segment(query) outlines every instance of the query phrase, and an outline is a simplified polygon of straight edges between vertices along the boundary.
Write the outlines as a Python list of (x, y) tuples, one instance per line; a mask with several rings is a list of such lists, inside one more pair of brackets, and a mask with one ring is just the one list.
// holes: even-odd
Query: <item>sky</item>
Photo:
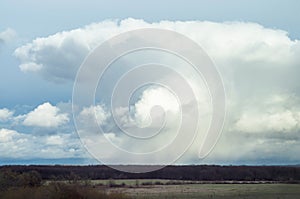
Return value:
[[(169, 114), (166, 136), (159, 137), (152, 143), (135, 144), (120, 133), (123, 130), (117, 127), (109, 105), (106, 100), (110, 86), (121, 77), (123, 70), (119, 65), (124, 63), (115, 64), (108, 73), (109, 77), (104, 87), (100, 87), (96, 94), (98, 101), (92, 106), (77, 107), (74, 120), (74, 102), (72, 110), (72, 92), (79, 67), (94, 48), (112, 37), (124, 32), (141, 28), (158, 28), (171, 30), (184, 35), (202, 47), (216, 66), (224, 83), (226, 94), (226, 117), (224, 127), (218, 142), (205, 159), (199, 159), (198, 154), (199, 146), (203, 141), (203, 132), (208, 129), (212, 113), (209, 95), (202, 80), (196, 81), (197, 77), (185, 71), (192, 88), (196, 90), (196, 103), (201, 109), (201, 126), (198, 136), (192, 144), (175, 163), (182, 164), (243, 164), (256, 165), (299, 164), (300, 136), (300, 91), (298, 75), (300, 70), (300, 31), (299, 0), (268, 0), (262, 1), (254, 0), (170, 1), (141, 1), (137, 0), (125, 1), (68, 0), (64, 1), (4, 0), (0, 2), (0, 164), (94, 164), (99, 163), (84, 146), (85, 141), (78, 137), (96, 131), (96, 123), (103, 127), (105, 134), (100, 139), (108, 139), (115, 144), (135, 152), (146, 152), (164, 145), (166, 140), (170, 140), (179, 124), (178, 115), (180, 113), (176, 99), (169, 90), (157, 87), (142, 88), (131, 103), (133, 119), (125, 117), (122, 108), (115, 111), (122, 119), (122, 125), (126, 127), (133, 125), (148, 126), (151, 107), (159, 105)], [(164, 54), (151, 52), (128, 58), (125, 63), (139, 63), (138, 57), (145, 61), (150, 54), (159, 62), (172, 63), (179, 70), (184, 67), (181, 62)], [(105, 149), (103, 144), (101, 156), (102, 163), (127, 163), (133, 161), (118, 153)], [(154, 156), (142, 161), (159, 163), (164, 157)], [(181, 150), (180, 143), (173, 143), (174, 147)], [(166, 76), (168, 83), (172, 82), (171, 76)], [(160, 75), (148, 73), (157, 79)], [(192, 126), (185, 130), (192, 133)]]

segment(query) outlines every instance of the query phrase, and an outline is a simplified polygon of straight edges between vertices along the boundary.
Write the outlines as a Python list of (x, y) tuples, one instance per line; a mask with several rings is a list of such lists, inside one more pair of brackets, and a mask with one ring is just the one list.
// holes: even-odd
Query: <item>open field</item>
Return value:
[(137, 188), (112, 188), (108, 190), (111, 192), (119, 192), (124, 193), (132, 198), (139, 199), (156, 199), (171, 198), (180, 199), (191, 198), (189, 199), (198, 198), (212, 198), (219, 199), (220, 198), (237, 199), (296, 199), (300, 198), (300, 184), (183, 184), (181, 185), (156, 185), (145, 187), (141, 186)]
[(300, 178), (299, 167), (231, 167), (209, 166), (190, 166), (168, 167), (152, 173), (138, 174), (123, 173), (103, 166), (89, 166), (85, 167), (71, 166), (9, 166), (0, 168), (0, 199), (55, 199), (60, 198), (69, 199), (97, 199), (104, 198), (119, 199), (123, 198), (144, 199), (150, 199), (173, 198), (177, 199), (194, 198), (201, 198), (260, 199), (300, 199)]
[[(212, 198), (219, 199), (223, 198), (234, 199), (300, 199), (300, 184), (282, 184), (270, 182), (243, 182), (241, 185), (241, 182), (211, 182), (195, 181), (172, 180), (154, 179), (111, 179), (109, 180), (92, 180), (87, 183), (95, 190), (103, 191), (109, 194), (121, 194), (130, 198), (137, 199), (174, 199), (199, 198), (210, 199)], [(79, 184), (85, 184), (85, 181), (78, 181)], [(66, 181), (59, 181), (62, 183), (69, 183)]]
[(200, 181), (167, 180), (157, 179), (128, 179), (114, 180), (94, 180), (90, 182), (96, 188), (105, 189), (107, 193), (122, 193), (134, 199), (152, 199), (173, 198), (177, 199), (196, 198), (214, 198), (219, 199), (223, 198), (238, 199), (295, 199), (300, 199), (300, 184), (281, 184), (269, 182), (248, 182), (241, 184), (238, 182), (231, 184), (233, 182), (217, 182), (220, 183), (226, 183), (224, 184), (217, 184), (212, 182), (207, 183)]
[(300, 184), (282, 184), (270, 182), (252, 182), (255, 184), (250, 184), (251, 182), (246, 182), (246, 184), (239, 182), (215, 182), (218, 183), (224, 183), (222, 184), (215, 184), (211, 182), (206, 183), (201, 181), (166, 180), (160, 179), (110, 179), (108, 180), (98, 180), (58, 181), (52, 180), (43, 182), (42, 185), (35, 187), (23, 187), (8, 189), (8, 191), (0, 192), (0, 199), (11, 199), (9, 198), (19, 199), (36, 198), (40, 199), (42, 198), (49, 199), (60, 198), (81, 199), (79, 198), (94, 199), (108, 198), (117, 199), (130, 199), (194, 199), (198, 198), (209, 199), (265, 199), (300, 199)]

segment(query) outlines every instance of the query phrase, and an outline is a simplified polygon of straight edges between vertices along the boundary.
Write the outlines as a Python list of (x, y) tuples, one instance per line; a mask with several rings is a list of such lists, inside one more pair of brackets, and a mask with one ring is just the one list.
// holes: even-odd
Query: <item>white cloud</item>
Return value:
[(4, 129), (0, 129), (0, 143), (5, 143), (13, 140), (13, 138), (19, 135), (18, 132), (14, 131), (15, 130)]
[[(182, 22), (178, 21), (163, 21), (155, 23), (148, 23), (142, 20), (126, 19), (119, 21), (106, 21), (92, 24), (74, 30), (57, 33), (48, 37), (38, 38), (27, 44), (15, 50), (15, 55), (20, 61), (20, 69), (24, 72), (34, 72), (39, 74), (50, 81), (61, 82), (73, 79), (78, 68), (86, 55), (95, 47), (107, 39), (124, 31), (147, 27), (154, 27), (174, 30), (185, 35), (200, 44), (214, 61), (220, 71), (225, 84), (228, 98), (228, 120), (222, 136), (216, 148), (209, 158), (214, 161), (230, 160), (230, 161), (263, 159), (280, 157), (285, 158), (297, 159), (296, 154), (289, 151), (296, 152), (299, 148), (300, 114), (299, 101), (294, 99), (293, 95), (299, 96), (299, 66), (300, 42), (289, 38), (288, 33), (282, 30), (267, 28), (255, 23), (235, 22), (228, 22), (222, 23), (195, 21)], [(158, 90), (148, 90), (134, 106), (134, 121), (125, 116), (122, 121), (126, 127), (137, 122), (146, 126), (150, 121), (149, 112), (154, 105), (161, 105), (169, 111), (176, 113), (177, 109), (177, 104), (170, 95)], [(99, 123), (106, 126), (109, 139), (116, 140), (125, 146), (137, 147), (119, 135), (119, 130), (113, 126), (111, 115), (106, 111), (105, 104), (83, 108), (79, 114), (82, 123), (89, 131), (96, 115)], [(43, 105), (27, 115), (24, 121), (24, 125), (47, 126), (58, 126), (68, 121), (68, 116), (59, 113), (57, 107)], [(195, 160), (199, 148), (200, 140), (204, 138), (200, 136), (182, 161)], [(43, 113), (33, 119), (26, 119), (35, 112), (48, 112), (47, 120)], [(48, 143), (61, 143), (61, 136), (48, 138)], [(127, 107), (120, 107), (116, 112), (121, 117), (126, 111)], [(156, 141), (164, 143), (164, 139)], [(198, 83), (192, 86), (198, 88)], [(51, 111), (44, 111), (48, 107)], [(145, 148), (150, 146), (140, 145)], [(284, 91), (287, 95), (281, 95)]]
[(287, 132), (294, 131), (299, 129), (300, 119), (300, 112), (294, 112), (287, 110), (283, 112), (265, 113), (260, 112), (252, 113), (244, 113), (235, 125), (235, 129), (238, 131), (245, 132), (252, 132), (256, 133), (261, 132)]
[(257, 163), (270, 164), (284, 164), (291, 161), (293, 163), (299, 161), (299, 157), (296, 155), (300, 145), (300, 114), (299, 97), (286, 93), (277, 93), (273, 95), (255, 96), (247, 100), (243, 107), (237, 106), (231, 108), (232, 112), (222, 136), (214, 150), (205, 161), (210, 161), (211, 164), (215, 161), (226, 163), (237, 162), (249, 163), (253, 164)]
[(299, 107), (300, 98), (294, 95), (290, 95), (286, 93), (284, 94), (279, 94), (264, 96), (264, 100), (259, 102), (262, 98), (253, 97), (254, 99), (249, 100), (247, 104), (241, 112), (235, 116), (234, 121), (231, 127), (231, 131), (235, 131), (249, 133), (257, 133), (261, 134), (268, 133), (289, 133), (296, 134), (300, 129), (300, 105)]
[(55, 159), (56, 158), (87, 157), (85, 152), (81, 146), (79, 141), (75, 134), (71, 133), (59, 135), (48, 135), (36, 136), (31, 134), (21, 133), (17, 131), (9, 129), (2, 128), (0, 131), (0, 158), (18, 159), (45, 158)]
[(115, 22), (109, 21), (98, 24), (92, 24), (81, 29), (81, 28), (70, 31), (66, 31), (44, 38), (36, 38), (33, 42), (16, 49), (15, 53), (16, 57), (20, 59), (21, 63), (20, 67), (23, 72), (36, 72), (42, 75), (47, 79), (57, 82), (73, 79), (79, 66), (88, 52), (105, 39), (111, 36), (111, 33), (115, 31), (119, 32), (117, 26), (115, 26)]
[(36, 72), (42, 75), (46, 78), (52, 81), (61, 81), (73, 79), (78, 68), (84, 58), (91, 50), (102, 42), (122, 32), (139, 28), (152, 27), (174, 30), (189, 37), (201, 45), (217, 63), (226, 62), (231, 64), (225, 67), (248, 67), (248, 63), (252, 63), (263, 62), (265, 66), (273, 68), (275, 64), (285, 66), (299, 60), (297, 56), (300, 44), (297, 40), (293, 41), (288, 37), (287, 32), (280, 30), (266, 28), (258, 24), (254, 23), (235, 22), (219, 23), (203, 21), (189, 21), (185, 22), (177, 21), (163, 21), (155, 23), (148, 23), (142, 20), (130, 19), (125, 19), (120, 21), (105, 21), (88, 25), (82, 28), (57, 33), (48, 37), (38, 38), (27, 44), (15, 50), (15, 55), (21, 62), (20, 67), (22, 71), (30, 72)]
[(8, 28), (2, 32), (0, 32), (0, 43), (2, 42), (6, 43), (11, 41), (16, 37), (16, 33), (13, 29), (9, 28)]
[(52, 135), (48, 137), (47, 136), (46, 143), (49, 145), (62, 145), (64, 142), (64, 140), (61, 136), (57, 135)]
[(176, 98), (171, 92), (166, 89), (162, 88), (156, 88), (154, 89), (148, 89), (144, 91), (142, 95), (140, 100), (134, 104), (135, 114), (134, 116), (137, 124), (140, 126), (146, 126), (151, 124), (153, 117), (151, 120), (151, 109), (156, 106), (158, 106), (162, 108), (165, 112), (169, 112), (169, 114), (179, 114), (180, 110), (180, 106), (179, 103)]
[(12, 118), (12, 117), (14, 113), (14, 112), (9, 110), (5, 108), (1, 109), (0, 110), (0, 121), (6, 121), (11, 118)]
[(41, 70), (42, 66), (42, 65), (31, 62), (32, 63), (28, 63), (22, 64), (19, 66), (22, 72), (36, 72), (40, 70)]
[(60, 109), (56, 106), (52, 106), (50, 103), (46, 102), (46, 103), (40, 105), (35, 109), (27, 114), (24, 119), (23, 124), (27, 126), (49, 127), (57, 127), (64, 124), (68, 122), (69, 120), (68, 114), (64, 113), (60, 113)]
[(175, 127), (174, 122), (180, 123), (180, 118), (178, 118), (180, 113), (181, 109), (179, 102), (176, 96), (171, 92), (165, 88), (159, 87), (155, 88), (155, 87), (151, 88), (151, 87), (143, 91), (141, 95), (137, 101), (130, 107), (130, 113), (128, 107), (115, 107), (115, 114), (116, 112), (115, 118), (118, 117), (119, 124), (126, 128), (135, 127), (145, 128), (146, 127), (155, 127), (155, 124), (161, 125), (160, 120), (165, 120), (167, 123), (169, 128)]
[(93, 122), (98, 124), (101, 125), (105, 124), (106, 120), (109, 118), (110, 114), (106, 112), (104, 107), (100, 105), (95, 105), (97, 106), (84, 107), (80, 113), (79, 116), (82, 123), (83, 124), (87, 124), (87, 125)]
[(25, 157), (29, 155), (26, 151), (30, 149), (29, 148), (28, 142), (33, 140), (30, 135), (22, 134), (14, 130), (6, 129), (2, 128), (1, 130), (0, 128), (0, 156), (1, 158), (20, 157)]

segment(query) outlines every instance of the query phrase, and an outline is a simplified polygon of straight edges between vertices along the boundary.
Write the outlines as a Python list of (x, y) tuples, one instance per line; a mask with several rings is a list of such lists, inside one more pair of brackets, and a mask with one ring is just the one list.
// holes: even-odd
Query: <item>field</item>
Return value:
[(118, 172), (103, 166), (89, 166), (85, 167), (71, 166), (16, 166), (14, 167), (3, 167), (0, 170), (0, 199), (64, 199), (99, 199), (103, 198), (108, 199), (171, 199), (199, 198), (232, 199), (300, 199), (300, 173), (299, 167), (231, 167), (209, 166), (190, 166), (168, 167), (162, 170), (153, 173), (139, 174), (134, 174)]
[(184, 184), (188, 182), (186, 181), (153, 180), (115, 180), (114, 181), (108, 180), (93, 181), (92, 184), (96, 184), (99, 183), (104, 185), (108, 185), (113, 182), (116, 187), (106, 188), (107, 192), (112, 193), (123, 193), (131, 198), (140, 199), (161, 199), (165, 198), (167, 199), (171, 198), (180, 199), (191, 198), (189, 199), (198, 198), (202, 198), (206, 199), (213, 198), (218, 199), (224, 198), (233, 199), (237, 198), (242, 199), (295, 199), (300, 198), (300, 184)]

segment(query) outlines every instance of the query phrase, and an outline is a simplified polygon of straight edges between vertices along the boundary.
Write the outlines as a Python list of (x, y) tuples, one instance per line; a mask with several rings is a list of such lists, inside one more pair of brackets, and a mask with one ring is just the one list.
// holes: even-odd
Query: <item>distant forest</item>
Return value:
[[(0, 172), (8, 170), (20, 174), (30, 172), (37, 172), (43, 180), (71, 180), (75, 178), (84, 180), (89, 179), (89, 180), (102, 179), (161, 179), (180, 180), (203, 181), (270, 181), (294, 183), (300, 183), (300, 167), (294, 166), (228, 166), (206, 165), (196, 165), (174, 166), (168, 166), (156, 171), (145, 173), (128, 173), (119, 171), (103, 165), (81, 166), (65, 166), (57, 165), (53, 166), (33, 165), (28, 166), (0, 166)], [(148, 166), (138, 166), (141, 167), (150, 167)]]

